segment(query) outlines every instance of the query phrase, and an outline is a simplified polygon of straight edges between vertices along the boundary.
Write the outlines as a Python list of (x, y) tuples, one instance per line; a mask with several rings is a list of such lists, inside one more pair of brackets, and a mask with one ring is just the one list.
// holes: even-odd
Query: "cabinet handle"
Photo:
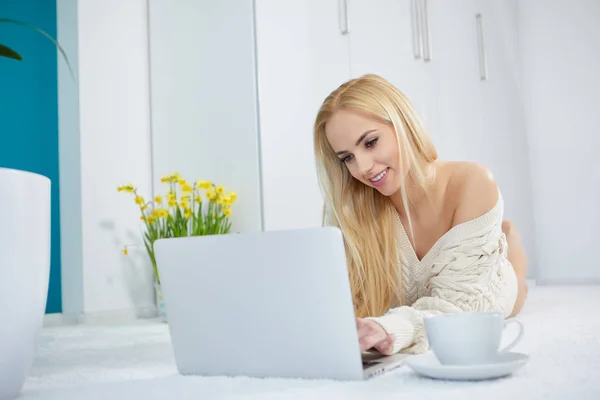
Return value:
[(348, 34), (348, 21), (347, 4), (347, 0), (339, 0), (338, 4), (339, 12), (339, 24), (340, 32), (343, 36)]
[(479, 65), (480, 80), (487, 80), (487, 66), (485, 52), (485, 47), (483, 30), (483, 26), (482, 15), (478, 13), (475, 17), (476, 17), (477, 36)]
[(429, 29), (428, 13), (428, 9), (427, 0), (421, 0), (421, 24), (422, 32), (423, 60), (428, 63), (431, 59), (431, 47)]
[(419, 0), (411, 0), (411, 17), (413, 45), (413, 54), (415, 59), (421, 59), (421, 46), (422, 42), (420, 22), (420, 17), (419, 6), (418, 4)]

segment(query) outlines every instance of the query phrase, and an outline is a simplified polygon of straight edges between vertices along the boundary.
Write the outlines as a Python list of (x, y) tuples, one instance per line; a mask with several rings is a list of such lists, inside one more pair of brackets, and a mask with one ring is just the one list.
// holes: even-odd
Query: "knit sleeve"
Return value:
[(506, 237), (501, 229), (501, 219), (494, 224), (464, 235), (450, 242), (443, 247), (433, 263), (433, 273), (427, 285), (429, 296), (421, 297), (410, 306), (403, 306), (391, 309), (381, 317), (369, 318), (381, 324), (385, 330), (395, 336), (393, 352), (420, 353), (428, 350), (428, 344), (423, 324), (424, 317), (442, 313), (449, 313), (466, 311), (501, 312), (506, 316), (510, 315), (516, 298), (518, 283), (512, 266), (506, 257), (507, 251)]

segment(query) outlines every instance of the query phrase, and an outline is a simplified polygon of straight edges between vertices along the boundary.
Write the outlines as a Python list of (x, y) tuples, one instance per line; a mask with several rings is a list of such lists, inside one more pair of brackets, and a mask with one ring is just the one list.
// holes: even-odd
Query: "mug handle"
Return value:
[(504, 321), (504, 329), (513, 322), (519, 326), (519, 332), (514, 340), (499, 352), (499, 354), (504, 354), (508, 352), (510, 350), (517, 344), (518, 344), (523, 337), (524, 331), (524, 327), (522, 323), (518, 320), (513, 318), (510, 318)]

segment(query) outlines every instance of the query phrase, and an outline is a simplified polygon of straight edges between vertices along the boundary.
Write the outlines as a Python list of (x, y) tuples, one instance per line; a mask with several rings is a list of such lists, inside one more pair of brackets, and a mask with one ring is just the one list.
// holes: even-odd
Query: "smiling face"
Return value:
[(407, 166), (401, 169), (399, 157), (399, 150), (396, 135), (392, 125), (363, 113), (346, 110), (338, 110), (327, 122), (325, 131), (327, 139), (340, 161), (344, 163), (351, 175), (361, 182), (378, 190), (382, 195), (389, 196), (400, 190), (402, 169), (407, 174)]

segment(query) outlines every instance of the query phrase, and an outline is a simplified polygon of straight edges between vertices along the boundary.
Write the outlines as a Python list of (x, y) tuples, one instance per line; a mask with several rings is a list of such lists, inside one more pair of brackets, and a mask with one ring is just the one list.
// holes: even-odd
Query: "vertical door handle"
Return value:
[(487, 73), (487, 67), (485, 51), (485, 47), (483, 30), (483, 26), (482, 15), (478, 13), (475, 17), (476, 17), (477, 36), (478, 47), (478, 51), (479, 69), (480, 80), (488, 80)]
[(421, 20), (422, 36), (423, 58), (424, 62), (429, 62), (431, 59), (431, 47), (429, 27), (428, 12), (428, 5), (427, 0), (421, 0)]
[(422, 47), (422, 39), (420, 21), (420, 13), (419, 6), (420, 0), (411, 0), (411, 22), (413, 45), (413, 55), (415, 59), (420, 59), (422, 54), (421, 55)]
[(338, 3), (338, 12), (339, 26), (340, 32), (343, 36), (348, 34), (348, 21), (347, 4), (347, 0), (339, 0)]

